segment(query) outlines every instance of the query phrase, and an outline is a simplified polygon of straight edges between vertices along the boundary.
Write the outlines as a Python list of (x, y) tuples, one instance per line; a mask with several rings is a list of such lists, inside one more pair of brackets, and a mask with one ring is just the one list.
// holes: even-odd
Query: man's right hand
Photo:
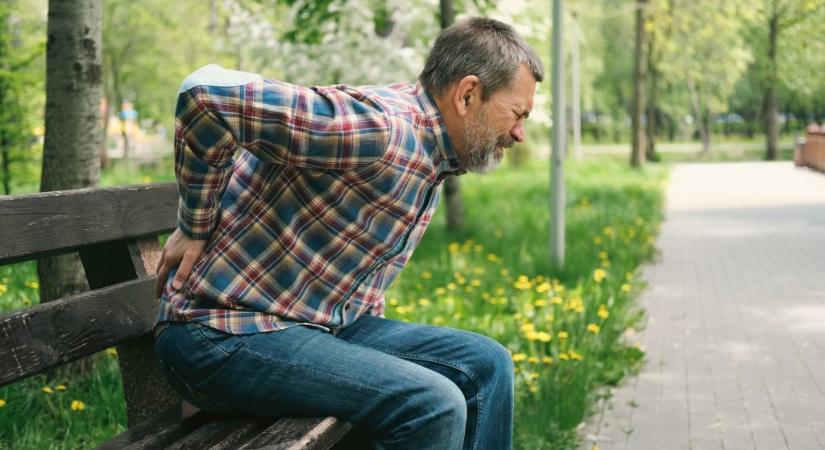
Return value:
[(156, 270), (157, 277), (156, 284), (156, 298), (160, 298), (169, 273), (175, 266), (179, 266), (173, 281), (173, 288), (180, 289), (186, 281), (194, 265), (203, 253), (208, 241), (204, 240), (195, 240), (187, 237), (178, 227), (170, 236), (167, 240), (161, 254), (160, 261)]

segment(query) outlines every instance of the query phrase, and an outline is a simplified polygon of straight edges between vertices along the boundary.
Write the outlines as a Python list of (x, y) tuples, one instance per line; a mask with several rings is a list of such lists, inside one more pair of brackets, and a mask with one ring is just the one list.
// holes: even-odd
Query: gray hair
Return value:
[(511, 26), (497, 20), (480, 17), (474, 17), (460, 21), (441, 31), (428, 57), (424, 68), (419, 77), (421, 83), (432, 95), (442, 95), (454, 83), (469, 75), (474, 75), (479, 78), (482, 89), (482, 101), (486, 101), (496, 91), (510, 85), (514, 78), (520, 65), (526, 64), (537, 83), (544, 79), (544, 68), (535, 51), (515, 31)]

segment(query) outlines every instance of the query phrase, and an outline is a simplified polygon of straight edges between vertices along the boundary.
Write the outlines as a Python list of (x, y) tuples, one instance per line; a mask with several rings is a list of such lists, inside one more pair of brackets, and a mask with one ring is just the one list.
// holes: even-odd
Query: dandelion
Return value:
[(536, 288), (536, 292), (539, 293), (543, 293), (547, 292), (551, 289), (552, 285), (548, 282), (541, 282)]
[(548, 342), (552, 339), (552, 335), (548, 333), (544, 332), (540, 332), (536, 333), (536, 335), (537, 340), (544, 343)]
[(431, 303), (429, 299), (425, 298), (422, 298), (418, 300), (418, 304), (423, 307), (427, 307), (430, 306)]
[(527, 333), (535, 331), (535, 326), (531, 323), (525, 323), (521, 325), (520, 330), (521, 332), (526, 334)]
[(609, 260), (603, 260), (601, 263), (601, 267), (605, 269), (609, 269), (611, 266), (611, 264)]
[(482, 283), (481, 282), (479, 279), (473, 279), (472, 281), (471, 279), (470, 285), (473, 287), (480, 287)]
[(596, 268), (598, 269), (595, 269), (593, 274), (593, 278), (596, 283), (601, 283), (606, 276), (607, 275), (606, 271), (600, 268)]
[(555, 305), (562, 305), (564, 302), (562, 298), (557, 296), (551, 299), (551, 303)]
[(539, 299), (534, 301), (534, 305), (537, 307), (542, 307), (546, 305), (546, 301), (542, 299)]
[(509, 270), (505, 268), (502, 268), (500, 271), (500, 275), (503, 277), (508, 277), (509, 275)]
[(532, 381), (538, 379), (540, 376), (541, 375), (537, 372), (529, 372), (526, 374), (528, 379)]
[(53, 394), (54, 392), (54, 391), (51, 387), (47, 386), (46, 386), (41, 389), (41, 391), (44, 393), (49, 394)]
[(602, 243), (603, 241), (602, 237), (600, 236), (596, 236), (592, 238), (595, 245), (598, 245)]
[(36, 281), (32, 281), (28, 280), (24, 282), (24, 284), (25, 286), (35, 290), (39, 289), (39, 283)]
[(141, 177), (141, 183), (145, 184), (152, 183), (153, 180), (152, 177), (144, 175), (144, 176)]
[(438, 296), (442, 296), (442, 295), (446, 294), (446, 289), (442, 287), (440, 287), (436, 289), (434, 293)]
[(625, 274), (625, 278), (627, 281), (631, 281), (634, 277), (632, 272), (628, 272)]
[(453, 242), (448, 245), (448, 251), (451, 253), (456, 253), (460, 250), (460, 246), (457, 242)]
[(6, 400), (2, 399), (0, 399), (0, 408), (5, 407), (7, 403)]
[(117, 352), (116, 348), (112, 347), (105, 349), (106, 354), (110, 356), (117, 356)]
[(605, 251), (599, 251), (598, 254), (598, 258), (602, 260), (604, 260), (608, 259), (608, 253)]
[(591, 323), (587, 325), (587, 331), (593, 333), (593, 334), (597, 334), (600, 332), (600, 328), (599, 325)]
[(526, 290), (531, 289), (532, 285), (531, 281), (530, 283), (528, 276), (522, 275), (517, 278), (519, 279), (514, 283), (514, 288), (521, 290)]
[(615, 236), (615, 230), (614, 228), (610, 226), (605, 226), (602, 231), (605, 236), (607, 236), (611, 237)]
[(420, 275), (422, 279), (431, 279), (432, 277), (432, 273), (428, 271), (425, 271), (420, 274)]
[(565, 331), (559, 331), (557, 334), (558, 338), (561, 339), (566, 339), (569, 337), (569, 333)]
[(454, 320), (460, 320), (462, 316), (461, 313), (457, 312), (452, 316)]
[(548, 356), (544, 356), (543, 358), (542, 356), (542, 362), (545, 364), (550, 364), (553, 362), (553, 358)]
[(527, 355), (524, 353), (517, 353), (512, 355), (512, 360), (515, 362), (521, 362), (526, 360), (527, 359)]
[(455, 290), (457, 287), (455, 283), (448, 283), (447, 288), (449, 290)]
[(399, 315), (404, 315), (409, 313), (412, 312), (412, 308), (409, 306), (400, 306), (394, 309)]
[(555, 319), (554, 314), (547, 314), (544, 316), (544, 320), (552, 323), (554, 320)]
[(567, 353), (569, 353), (569, 357), (574, 360), (579, 361), (583, 360), (583, 355), (580, 354), (572, 350), (571, 350)]
[(70, 406), (73, 411), (81, 411), (85, 409), (85, 405), (82, 401), (78, 400), (73, 400)]
[(597, 313), (598, 317), (602, 319), (606, 319), (609, 315), (609, 313), (607, 309), (604, 305), (601, 305), (598, 310)]
[(483, 249), (483, 246), (480, 244), (476, 244), (473, 248), (476, 253), (481, 253)]
[(458, 276), (456, 280), (458, 284), (462, 285), (466, 284), (466, 278), (462, 277), (464, 276)]
[(399, 302), (398, 301), (396, 298), (393, 298), (389, 300), (389, 304), (392, 306), (397, 306)]
[(538, 385), (537, 387), (534, 383), (533, 385), (531, 385), (529, 389), (531, 393), (537, 393), (539, 390)]
[(537, 363), (539, 362), (539, 358), (534, 356), (532, 356), (528, 358), (528, 362), (531, 363)]
[(55, 388), (55, 390), (60, 391), (65, 391), (67, 390), (67, 386), (62, 384), (61, 385), (57, 385)]
[(473, 273), (477, 275), (480, 275), (485, 273), (485, 269), (483, 267), (477, 266), (473, 268)]
[(0, 294), (3, 294), (7, 292), (7, 286), (4, 284), (0, 283)]
[(496, 263), (498, 260), (499, 259), (497, 255), (492, 253), (491, 253), (487, 255), (487, 260), (491, 262)]
[(560, 360), (565, 361), (569, 360), (570, 358), (568, 354), (564, 352), (563, 352), (559, 354), (558, 357)]
[(621, 289), (624, 292), (631, 292), (632, 288), (633, 287), (629, 284), (625, 283), (626, 284), (622, 284)]
[(433, 322), (435, 325), (439, 325), (444, 323), (445, 321), (443, 317), (441, 316), (436, 316), (433, 318)]

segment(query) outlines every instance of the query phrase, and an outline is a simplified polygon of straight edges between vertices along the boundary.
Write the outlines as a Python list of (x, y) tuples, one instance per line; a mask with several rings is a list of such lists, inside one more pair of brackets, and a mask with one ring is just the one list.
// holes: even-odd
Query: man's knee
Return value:
[(472, 370), (481, 383), (486, 383), (491, 381), (502, 382), (512, 382), (514, 371), (514, 366), (511, 355), (505, 347), (495, 340), (480, 334), (474, 333), (473, 344), (474, 354)]

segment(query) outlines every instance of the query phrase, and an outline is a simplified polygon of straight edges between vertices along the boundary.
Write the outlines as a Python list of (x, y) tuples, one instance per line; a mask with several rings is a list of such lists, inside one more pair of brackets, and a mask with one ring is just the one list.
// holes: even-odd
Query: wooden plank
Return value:
[(58, 191), (22, 196), (0, 196), (0, 233), (4, 237), (0, 242), (0, 265), (73, 250), (85, 245), (158, 234), (171, 231), (176, 227), (178, 196), (177, 186), (172, 183), (145, 186), (133, 186), (99, 189), (95, 188), (66, 191)]
[(181, 438), (203, 424), (205, 420), (203, 416), (194, 417), (181, 421), (180, 408), (173, 408), (131, 427), (124, 432), (97, 447), (96, 450), (148, 449), (157, 449), (169, 444)]
[(312, 418), (283, 418), (265, 430), (255, 438), (240, 448), (244, 450), (249, 450), (266, 448), (268, 450), (327, 450), (343, 437), (351, 429), (351, 425), (334, 417), (316, 417)]
[(0, 317), (0, 386), (4, 385), (94, 353), (117, 344), (149, 333), (156, 319), (158, 304), (154, 299), (154, 279), (148, 278), (123, 283), (19, 311)]
[(235, 449), (268, 427), (271, 421), (245, 418), (237, 418), (224, 417), (214, 419), (165, 449), (170, 450), (212, 450)]

